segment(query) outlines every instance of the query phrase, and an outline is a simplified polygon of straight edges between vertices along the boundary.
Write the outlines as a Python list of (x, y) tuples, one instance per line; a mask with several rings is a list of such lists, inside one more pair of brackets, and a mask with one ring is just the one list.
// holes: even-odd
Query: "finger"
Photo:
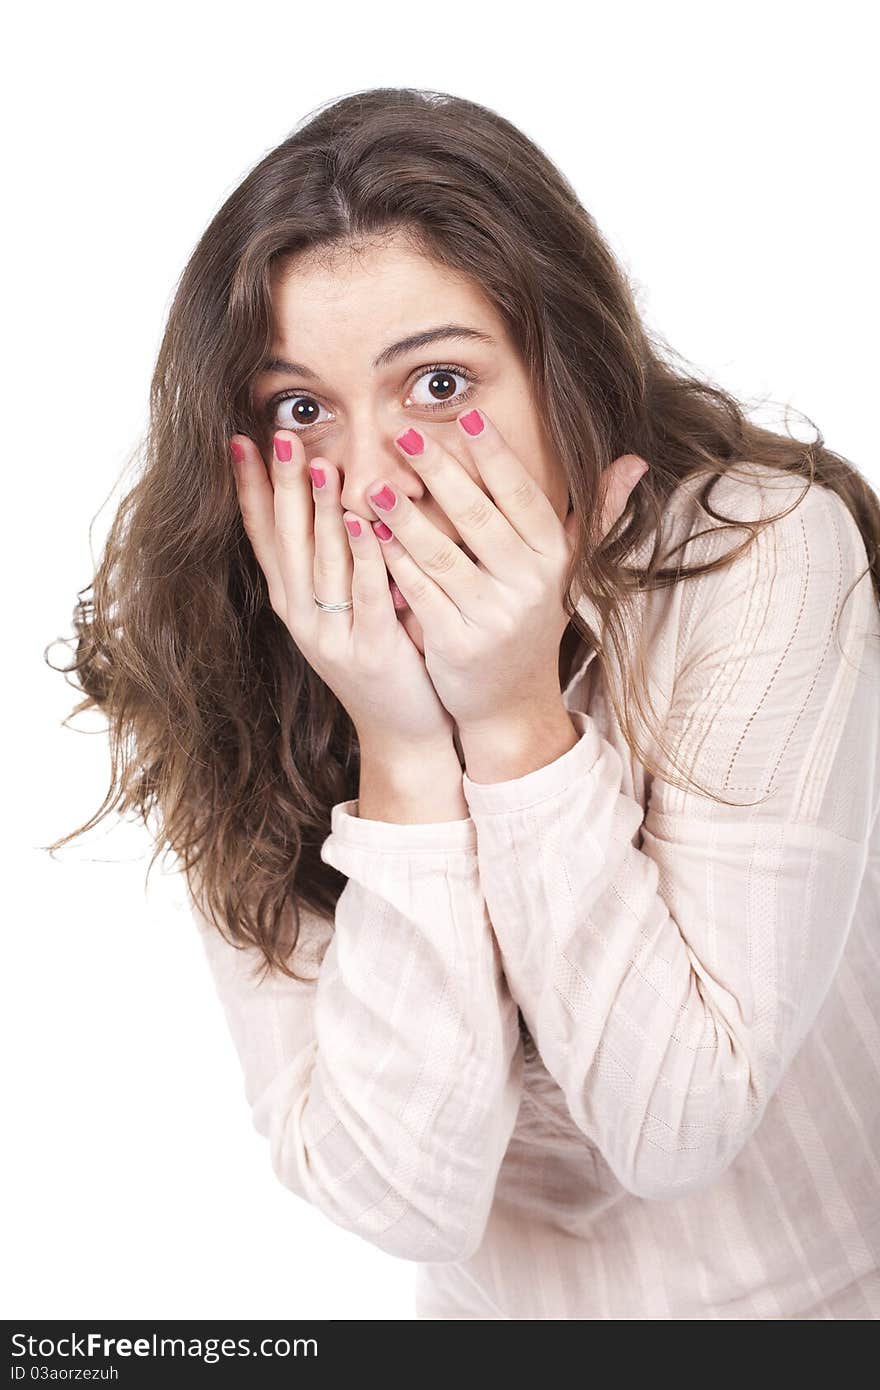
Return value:
[[(466, 617), (476, 612), (485, 592), (485, 575), (456, 543), (429, 521), (400, 488), (394, 488), (382, 478), (367, 488), (368, 501), (376, 508), (393, 533), (393, 539), (382, 545), (391, 565), (391, 556), (400, 555), (399, 568), (391, 571), (421, 623), (433, 623), (451, 600)], [(496, 512), (502, 525), (506, 526), (504, 519)], [(402, 545), (406, 558), (399, 552)]]
[(307, 471), (302, 443), (293, 432), (280, 430), (274, 435), (271, 471), (275, 540), (278, 563), (287, 599), (288, 614), (301, 622), (307, 622), (313, 614), (314, 522), (311, 480)]
[[(484, 410), (471, 410), (458, 417), (459, 436), (488, 491), (491, 501), (515, 534), (533, 550), (548, 555), (554, 553), (558, 545), (559, 521), (552, 504), (522, 459)], [(488, 525), (481, 528), (478, 524), (474, 537), (479, 541), (481, 529), (495, 549), (495, 530), (503, 540), (501, 529)], [(513, 564), (522, 564), (522, 546), (507, 544), (505, 548)], [(460, 530), (482, 562), (483, 557), (467, 532)], [(442, 496), (440, 502), (446, 508)]]
[(282, 612), (286, 597), (276, 546), (273, 490), (262, 455), (254, 442), (246, 436), (238, 434), (232, 437), (230, 443), (239, 446), (242, 459), (234, 461), (234, 473), (238, 500), (244, 528), (252, 547), (256, 559), (266, 579), (271, 603), (275, 611)]
[(314, 555), (312, 577), (314, 594), (325, 603), (346, 603), (352, 598), (352, 560), (344, 523), (340, 498), (341, 484), (339, 472), (328, 459), (316, 456), (309, 462), (308, 475), (314, 501)]
[(367, 651), (389, 632), (389, 623), (396, 623), (397, 619), (384, 561), (379, 549), (379, 542), (368, 520), (346, 509), (342, 515), (351, 558), (352, 572), (350, 591), (353, 604), (352, 616), (353, 620), (352, 632), (356, 642)]
[[(380, 556), (412, 612), (424, 629), (438, 631), (441, 623), (448, 621), (451, 596), (421, 568), (407, 548), (389, 529), (384, 521), (374, 521), (370, 524), (379, 543)], [(448, 584), (449, 567), (440, 565), (443, 583)]]
[[(504, 580), (517, 575), (526, 556), (523, 539), (534, 549), (540, 549), (547, 523), (543, 513), (546, 508), (558, 532), (558, 521), (547, 498), (494, 430), (490, 433), (488, 422), (480, 437), (479, 448), (462, 426), (460, 433), (461, 448), (472, 454), (475, 464), (476, 480), (458, 458), (429, 433), (410, 428), (394, 441), (402, 455), (416, 472), (481, 564), (496, 578)], [(420, 564), (429, 560), (428, 554), (413, 551)], [(534, 535), (525, 528), (534, 525)]]

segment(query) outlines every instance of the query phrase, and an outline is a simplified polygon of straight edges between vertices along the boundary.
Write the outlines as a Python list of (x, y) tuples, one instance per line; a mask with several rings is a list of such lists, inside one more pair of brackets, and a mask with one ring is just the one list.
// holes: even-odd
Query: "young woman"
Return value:
[(316, 113), (247, 175), (207, 227), (178, 286), (155, 372), (144, 470), (119, 510), (89, 598), (78, 605), (76, 670), (87, 698), (110, 717), (114, 782), (90, 826), (116, 806), (159, 816), (156, 844), (177, 854), (243, 1069), (246, 1096), (280, 1182), (341, 1226), (418, 1267), (418, 1316), (428, 1318), (875, 1318), (880, 1315), (878, 1106), (880, 697), (878, 499), (854, 466), (825, 448), (757, 427), (729, 394), (678, 368), (641, 324), (628, 283), (568, 181), (512, 123), (472, 101), (405, 88), (348, 95)]

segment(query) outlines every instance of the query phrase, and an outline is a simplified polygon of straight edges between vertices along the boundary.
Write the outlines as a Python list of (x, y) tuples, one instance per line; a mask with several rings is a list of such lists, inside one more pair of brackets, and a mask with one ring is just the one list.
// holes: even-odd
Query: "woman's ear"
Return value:
[[(597, 522), (599, 543), (607, 535), (625, 509), (630, 493), (648, 470), (649, 464), (638, 455), (628, 454), (620, 456), (604, 469), (601, 476), (603, 492), (601, 515)], [(569, 510), (563, 525), (570, 549), (574, 548), (577, 530), (575, 515), (569, 495)]]
[(649, 466), (646, 461), (637, 455), (628, 454), (617, 457), (603, 472), (604, 488), (604, 502), (599, 534), (600, 542), (610, 531), (624, 511), (631, 493), (641, 478), (648, 470)]

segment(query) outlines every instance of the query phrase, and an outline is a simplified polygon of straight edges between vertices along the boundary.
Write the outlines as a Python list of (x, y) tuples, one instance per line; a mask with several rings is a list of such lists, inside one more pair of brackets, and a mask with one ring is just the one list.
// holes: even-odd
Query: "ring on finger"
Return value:
[(340, 603), (329, 603), (321, 601), (313, 591), (313, 597), (315, 605), (323, 611), (332, 612), (339, 612), (351, 610), (353, 607), (353, 600)]

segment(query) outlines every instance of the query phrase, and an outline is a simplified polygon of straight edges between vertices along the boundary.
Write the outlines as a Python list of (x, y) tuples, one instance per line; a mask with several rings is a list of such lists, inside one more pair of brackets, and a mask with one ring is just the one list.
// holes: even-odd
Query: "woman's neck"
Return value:
[(576, 629), (569, 623), (561, 641), (558, 666), (560, 690), (564, 691), (573, 671), (575, 658), (582, 646), (581, 639)]

